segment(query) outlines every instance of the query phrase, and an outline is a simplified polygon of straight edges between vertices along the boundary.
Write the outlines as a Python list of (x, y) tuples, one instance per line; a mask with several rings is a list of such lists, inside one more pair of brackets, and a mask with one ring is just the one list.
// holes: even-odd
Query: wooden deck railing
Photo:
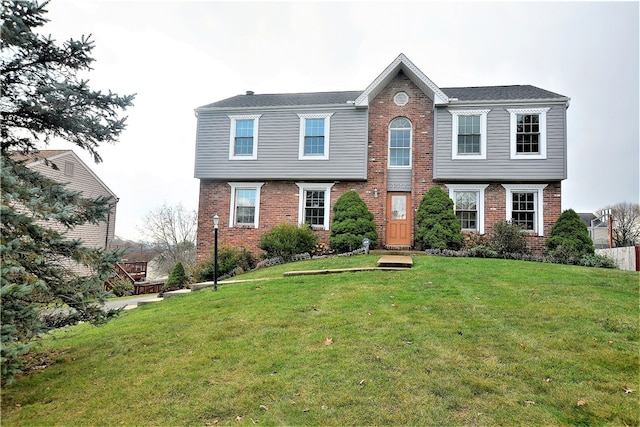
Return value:
[(106, 284), (106, 288), (110, 289), (115, 281), (119, 279), (128, 281), (134, 286), (134, 295), (141, 295), (161, 292), (164, 282), (165, 281), (160, 281), (150, 282), (146, 280), (147, 268), (147, 262), (124, 262), (115, 264), (115, 275), (109, 279)]

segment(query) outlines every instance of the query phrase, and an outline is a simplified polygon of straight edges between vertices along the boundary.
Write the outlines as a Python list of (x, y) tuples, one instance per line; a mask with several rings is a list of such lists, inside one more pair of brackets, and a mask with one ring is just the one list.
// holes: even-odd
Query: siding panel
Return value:
[[(521, 181), (560, 180), (566, 178), (565, 119), (566, 109), (564, 105), (554, 105), (547, 113), (547, 159), (529, 160), (510, 160), (510, 116), (507, 108), (523, 108), (522, 104), (512, 106), (477, 106), (472, 108), (490, 108), (487, 118), (487, 158), (483, 160), (452, 160), (452, 115), (444, 108), (438, 109), (436, 113), (436, 148), (434, 152), (434, 179), (447, 180), (498, 180)], [(548, 105), (532, 105), (529, 107), (548, 107)]]
[[(263, 111), (259, 120), (257, 160), (229, 160), (230, 120), (227, 113), (213, 112), (200, 112), (198, 118), (196, 148), (195, 177), (202, 179), (250, 180), (266, 179), (293, 180), (332, 180), (347, 179), (366, 180), (367, 144), (366, 138), (367, 126), (367, 117), (366, 110), (347, 109), (327, 110), (306, 110)], [(330, 148), (328, 160), (298, 160), (300, 119), (297, 114), (327, 112), (333, 112), (330, 121)]]

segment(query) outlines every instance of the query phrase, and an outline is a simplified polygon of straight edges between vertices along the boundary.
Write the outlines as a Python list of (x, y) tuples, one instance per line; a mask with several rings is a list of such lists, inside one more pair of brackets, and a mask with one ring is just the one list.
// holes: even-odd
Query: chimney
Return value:
[(250, 90), (247, 90), (246, 93), (246, 95), (254, 95), (254, 92)]

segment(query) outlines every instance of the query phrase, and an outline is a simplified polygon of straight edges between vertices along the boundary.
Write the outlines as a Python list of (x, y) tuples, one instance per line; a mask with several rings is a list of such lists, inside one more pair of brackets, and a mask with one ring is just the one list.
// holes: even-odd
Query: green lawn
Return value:
[(384, 425), (639, 425), (638, 273), (515, 261), (415, 256), (412, 270), (384, 272), (380, 271), (281, 278), (282, 272), (292, 270), (372, 266), (379, 257), (372, 255), (301, 262), (252, 272), (237, 278), (276, 277), (270, 280), (221, 285), (217, 292), (207, 289), (129, 311), (102, 327), (82, 325), (60, 331), (39, 348), (53, 354), (56, 362), (2, 390), (2, 425)]

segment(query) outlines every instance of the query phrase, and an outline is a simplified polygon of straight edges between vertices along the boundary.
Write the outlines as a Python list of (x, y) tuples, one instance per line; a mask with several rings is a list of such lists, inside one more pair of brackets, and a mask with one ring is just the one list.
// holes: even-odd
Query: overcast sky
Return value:
[[(89, 77), (92, 88), (124, 94), (137, 93), (135, 105), (128, 110), (128, 126), (117, 144), (100, 148), (104, 162), (97, 165), (79, 149), (74, 150), (120, 199), (117, 210), (116, 236), (140, 241), (144, 216), (164, 204), (197, 210), (199, 181), (193, 177), (196, 122), (194, 108), (251, 90), (258, 94), (351, 90), (363, 90), (402, 52), (439, 87), (529, 84), (572, 98), (568, 112), (568, 179), (562, 183), (563, 208), (588, 213), (621, 201), (639, 202), (639, 2), (395, 2), (275, 2), (52, 0), (48, 7), (50, 22), (39, 30), (59, 41), (92, 33), (95, 63)], [(72, 148), (59, 143), (47, 148)]]

